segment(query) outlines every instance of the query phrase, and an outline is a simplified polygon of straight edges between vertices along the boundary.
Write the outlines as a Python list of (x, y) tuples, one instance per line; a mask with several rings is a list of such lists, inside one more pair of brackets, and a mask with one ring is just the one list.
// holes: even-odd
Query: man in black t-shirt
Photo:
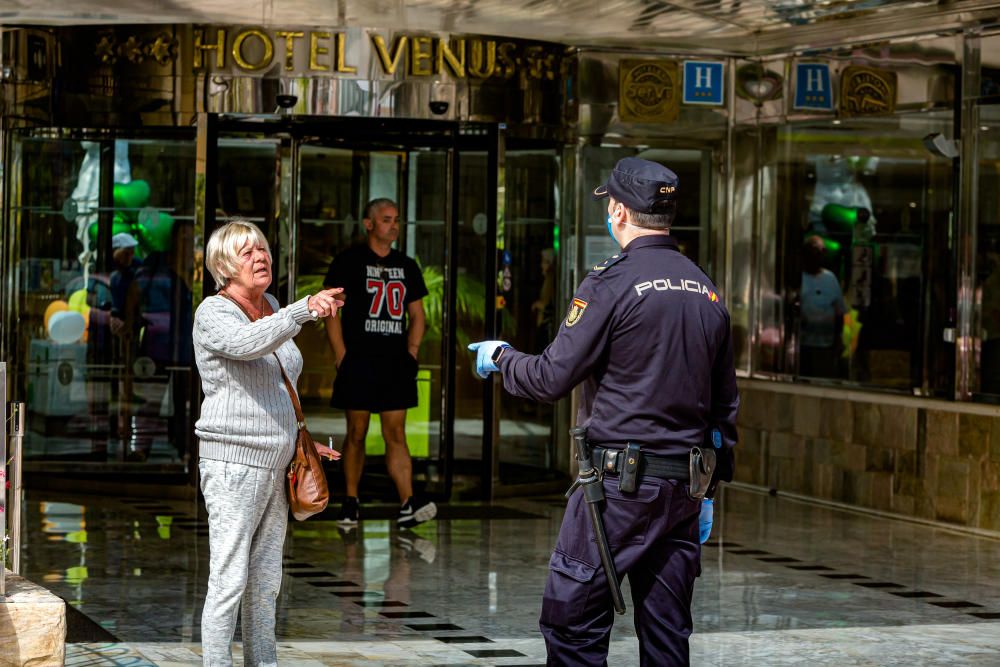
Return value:
[(400, 233), (398, 206), (390, 199), (374, 199), (366, 205), (363, 222), (367, 232), (367, 243), (355, 246), (339, 254), (330, 265), (324, 284), (344, 288), (345, 305), (340, 309), (340, 316), (326, 319), (326, 329), (338, 369), (331, 404), (346, 411), (347, 429), (343, 457), (347, 497), (336, 521), (342, 526), (353, 527), (359, 520), (358, 488), (364, 465), (366, 437), (372, 412), (380, 414), (388, 471), (397, 488), (402, 505), (397, 521), (400, 527), (412, 527), (437, 515), (434, 502), (413, 499), (412, 464), (405, 437), (406, 410), (417, 405), (416, 375), (418, 367), (417, 356), (426, 325), (422, 299), (428, 292), (419, 267), (413, 259), (392, 248)]

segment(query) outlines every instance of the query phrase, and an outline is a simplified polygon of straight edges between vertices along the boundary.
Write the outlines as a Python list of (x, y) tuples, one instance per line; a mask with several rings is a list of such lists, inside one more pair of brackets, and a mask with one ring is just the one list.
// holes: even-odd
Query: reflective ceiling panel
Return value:
[(643, 50), (680, 49), (748, 54), (841, 43), (860, 39), (949, 29), (984, 19), (984, 14), (1000, 15), (1000, 0), (962, 0), (951, 2), (936, 0), (655, 0), (73, 0), (0, 0), (0, 25), (33, 24), (57, 25), (123, 23), (216, 23), (297, 26), (353, 26), (500, 35), (553, 41), (578, 46), (607, 46)]

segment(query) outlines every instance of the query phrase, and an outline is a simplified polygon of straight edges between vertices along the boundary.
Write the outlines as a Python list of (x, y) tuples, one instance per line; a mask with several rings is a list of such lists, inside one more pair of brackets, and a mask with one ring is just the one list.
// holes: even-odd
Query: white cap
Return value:
[(114, 235), (112, 239), (112, 249), (131, 248), (136, 247), (138, 244), (137, 240), (129, 233), (122, 232)]

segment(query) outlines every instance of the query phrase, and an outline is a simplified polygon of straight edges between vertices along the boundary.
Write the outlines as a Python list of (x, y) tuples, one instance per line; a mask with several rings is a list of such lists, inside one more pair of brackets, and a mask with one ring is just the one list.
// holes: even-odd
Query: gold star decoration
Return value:
[(95, 54), (103, 64), (114, 64), (117, 60), (115, 38), (103, 35), (95, 48)]
[(133, 63), (138, 64), (142, 62), (145, 58), (145, 51), (143, 47), (142, 42), (133, 35), (128, 38), (125, 43), (120, 46), (120, 54)]
[(165, 33), (160, 33), (153, 43), (149, 45), (148, 49), (149, 55), (155, 59), (161, 65), (167, 65), (176, 58), (177, 42), (171, 37)]

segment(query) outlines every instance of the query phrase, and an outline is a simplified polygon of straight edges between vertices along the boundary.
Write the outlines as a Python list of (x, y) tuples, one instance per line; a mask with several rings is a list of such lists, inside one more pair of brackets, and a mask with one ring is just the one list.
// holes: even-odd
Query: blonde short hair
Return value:
[(268, 243), (262, 231), (252, 222), (237, 219), (224, 224), (213, 232), (209, 239), (206, 249), (206, 266), (215, 280), (217, 289), (221, 290), (239, 270), (239, 256), (240, 252), (248, 242), (253, 246), (259, 246), (265, 249), (271, 260), (271, 252)]

